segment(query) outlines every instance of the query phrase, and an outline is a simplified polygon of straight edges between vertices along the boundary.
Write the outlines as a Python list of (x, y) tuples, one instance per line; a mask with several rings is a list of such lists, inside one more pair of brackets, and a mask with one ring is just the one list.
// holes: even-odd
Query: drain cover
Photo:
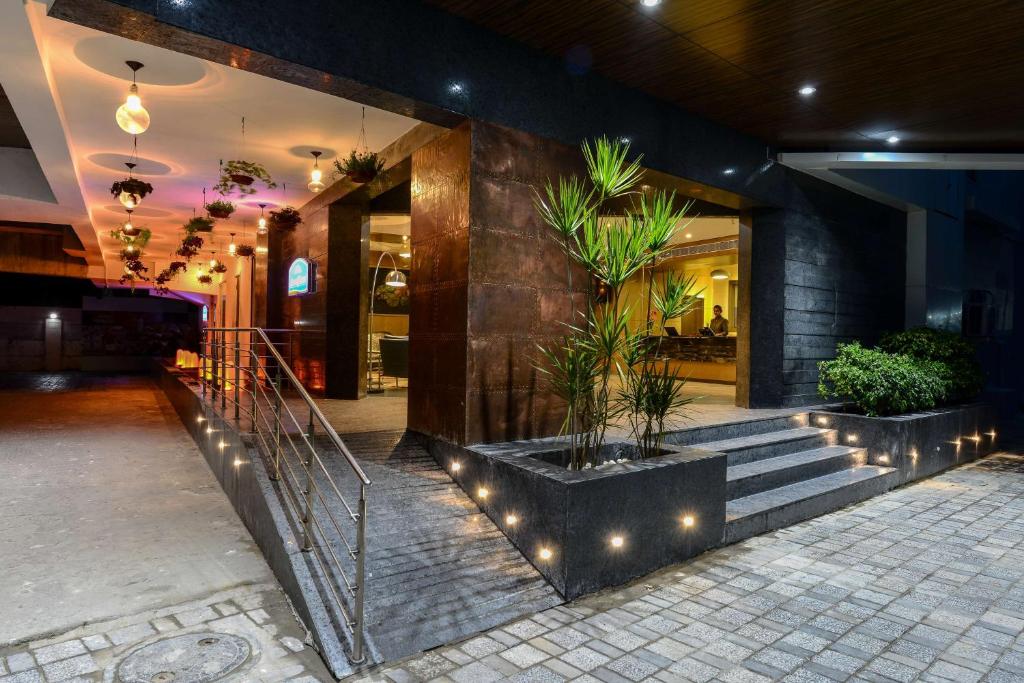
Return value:
[(250, 644), (244, 639), (233, 635), (219, 633), (201, 632), (172, 637), (149, 644), (133, 652), (118, 665), (116, 680), (120, 683), (211, 683), (219, 680), (235, 671), (244, 664), (251, 654)]

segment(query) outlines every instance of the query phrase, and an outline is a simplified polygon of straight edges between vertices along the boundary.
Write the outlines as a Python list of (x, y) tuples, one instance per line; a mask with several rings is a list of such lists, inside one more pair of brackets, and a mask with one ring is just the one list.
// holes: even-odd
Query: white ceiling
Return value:
[[(132, 151), (132, 137), (117, 126), (113, 114), (124, 99), (132, 74), (124, 62), (132, 58), (146, 65), (137, 75), (141, 98), (152, 119), (149, 129), (138, 137), (138, 167), (135, 174), (155, 187), (136, 212), (133, 223), (150, 228), (154, 234), (146, 254), (163, 262), (181, 241), (180, 225), (195, 212), (202, 212), (202, 188), (211, 188), (217, 181), (219, 160), (242, 159), (263, 163), (279, 186), (245, 198), (229, 197), (239, 207), (230, 222), (220, 222), (213, 235), (217, 249), (226, 249), (229, 232), (254, 234), (259, 204), (301, 206), (313, 195), (305, 188), (312, 165), (311, 149), (319, 149), (326, 182), (330, 183), (330, 163), (335, 155), (345, 155), (357, 145), (362, 105), (329, 95), (45, 17), (45, 3), (31, 0), (24, 5), (5, 1), (0, 39), (7, 39), (4, 51), (14, 44), (21, 62), (38, 76), (32, 84), (7, 92), (52, 187), (55, 163), (65, 179), (74, 178), (78, 187), (78, 212), (84, 209), (113, 278), (120, 274), (116, 243), (107, 236), (126, 216), (108, 188), (127, 174), (124, 165)], [(387, 112), (366, 108), (366, 135), (369, 149), (378, 151), (413, 127), (418, 121)], [(45, 204), (36, 201), (31, 217), (24, 216), (25, 202), (0, 196), (0, 219), (66, 222), (76, 207), (74, 198), (61, 197), (57, 187), (58, 204), (48, 206), (54, 215), (48, 219)], [(33, 125), (48, 101), (55, 114), (49, 128)], [(46, 160), (40, 152), (55, 142), (66, 150), (65, 159), (51, 153)], [(63, 139), (54, 141), (58, 118)], [(241, 117), (245, 116), (245, 137), (241, 132)], [(208, 189), (208, 200), (218, 198)]]

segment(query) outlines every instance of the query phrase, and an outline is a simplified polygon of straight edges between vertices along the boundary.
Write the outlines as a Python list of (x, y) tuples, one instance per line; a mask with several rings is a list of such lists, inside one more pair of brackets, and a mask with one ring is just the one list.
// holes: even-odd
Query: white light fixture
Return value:
[(403, 242), (402, 249), (398, 255), (402, 258), (411, 258), (411, 248), (409, 245), (409, 238), (407, 235), (403, 235), (402, 238)]
[[(136, 208), (141, 201), (141, 196), (133, 193), (121, 190), (117, 198), (124, 208), (130, 211)], [(132, 179), (132, 174), (133, 170), (136, 166), (136, 164), (132, 162), (126, 162), (125, 164), (128, 169), (129, 179)]]
[(484, 487), (480, 487), (478, 490), (478, 497), (482, 499), (486, 499), (487, 498), (489, 494), (489, 490), (488, 489)]
[(132, 224), (131, 220), (131, 216), (132, 210), (127, 210), (128, 216), (126, 221), (122, 227), (122, 231), (124, 235), (131, 237), (138, 235), (138, 229)]
[(462, 94), (465, 90), (465, 86), (459, 82), (452, 82), (448, 88), (450, 93), (456, 95)]
[(451, 465), (451, 470), (454, 472), (458, 472), (461, 468), (461, 464), (458, 462), (453, 462)]
[(509, 526), (515, 526), (518, 522), (518, 517), (514, 514), (508, 514), (505, 519), (506, 524)]
[(627, 136), (622, 136), (618, 138), (619, 142), (624, 145), (629, 145), (631, 142), (631, 138)]
[(620, 548), (624, 545), (624, 540), (622, 536), (615, 535), (610, 538), (610, 543), (612, 547), (616, 548)]
[(730, 278), (728, 272), (722, 269), (713, 269), (710, 274), (711, 279), (716, 280), (726, 280)]
[(682, 518), (682, 523), (684, 527), (689, 528), (693, 527), (695, 523), (694, 517), (690, 515), (687, 515)]
[(126, 61), (127, 66), (133, 71), (133, 79), (127, 95), (125, 103), (118, 108), (115, 114), (117, 125), (124, 131), (135, 136), (146, 131), (150, 124), (150, 115), (142, 105), (136, 82), (136, 72), (145, 65), (137, 61)]
[(396, 269), (391, 271), (386, 275), (385, 284), (392, 287), (399, 288), (407, 286), (407, 277), (402, 273)]
[(58, 315), (56, 312), (52, 312), (50, 313), (49, 314), (49, 319), (54, 320), (58, 319)]
[(816, 90), (815, 86), (809, 85), (805, 85), (798, 89), (798, 93), (802, 96), (807, 97), (815, 94)]
[(265, 203), (259, 204), (260, 210), (260, 216), (258, 220), (258, 226), (257, 233), (260, 235), (264, 235), (268, 232), (267, 225), (267, 220), (264, 215)]
[(662, 0), (641, 0), (641, 5), (649, 8), (654, 7), (660, 4)]
[(726, 175), (731, 175), (735, 173), (735, 169), (730, 167), (723, 170), (723, 174)]
[(545, 560), (549, 560), (553, 557), (553, 552), (548, 548), (542, 547), (539, 552), (540, 559)]
[(237, 247), (235, 243), (234, 238), (235, 233), (231, 232), (233, 233), (229, 233), (231, 239), (228, 248), (228, 252), (231, 256), (235, 256), (236, 254)]
[(322, 152), (318, 150), (314, 150), (310, 152), (314, 159), (314, 166), (310, 174), (310, 181), (307, 186), (309, 190), (315, 193), (322, 191), (325, 187), (325, 185), (322, 181), (322, 172), (318, 166), (318, 159)]
[(892, 135), (886, 138), (886, 142), (891, 145), (894, 145), (900, 142), (900, 138), (896, 135)]
[(692, 237), (692, 233), (686, 233), (685, 236), (686, 239), (691, 239)]

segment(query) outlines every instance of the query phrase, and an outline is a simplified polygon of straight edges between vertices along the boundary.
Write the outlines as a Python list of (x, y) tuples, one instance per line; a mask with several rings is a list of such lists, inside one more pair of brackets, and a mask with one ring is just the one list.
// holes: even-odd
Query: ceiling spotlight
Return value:
[(899, 137), (895, 135), (892, 135), (886, 138), (886, 142), (889, 144), (896, 144), (901, 141)]
[(462, 83), (458, 82), (452, 82), (449, 86), (448, 90), (452, 94), (457, 95), (461, 94), (465, 92), (465, 87)]
[(809, 85), (805, 85), (798, 90), (798, 92), (801, 96), (805, 96), (805, 97), (813, 95), (816, 91), (816, 87)]
[(631, 142), (631, 138), (627, 136), (622, 136), (618, 138), (619, 142), (624, 145), (629, 145)]
[(150, 115), (142, 105), (136, 82), (136, 72), (145, 65), (136, 61), (126, 61), (127, 66), (133, 71), (133, 79), (125, 101), (116, 111), (115, 118), (118, 125), (123, 131), (136, 136), (146, 131), (150, 124)]
[(641, 0), (641, 5), (648, 8), (658, 6), (661, 2), (661, 0)]
[(723, 174), (726, 175), (731, 175), (735, 173), (735, 169), (730, 167), (723, 170)]
[(260, 235), (264, 235), (268, 232), (267, 225), (267, 220), (264, 215), (264, 210), (267, 205), (264, 203), (259, 204), (260, 210), (260, 216), (258, 220), (258, 226), (257, 233)]
[(322, 152), (318, 150), (314, 150), (310, 152), (314, 159), (314, 166), (310, 174), (310, 181), (307, 186), (309, 190), (315, 193), (322, 191), (325, 187), (325, 185), (322, 181), (322, 172), (318, 167), (318, 159)]
[(710, 274), (711, 279), (718, 280), (725, 280), (729, 279), (729, 275), (727, 271), (723, 269), (713, 269)]
[(685, 238), (687, 239), (691, 239), (692, 237), (692, 233), (685, 233)]
[(387, 275), (385, 281), (386, 285), (397, 288), (405, 287), (407, 284), (407, 278), (403, 273), (397, 270), (392, 270)]

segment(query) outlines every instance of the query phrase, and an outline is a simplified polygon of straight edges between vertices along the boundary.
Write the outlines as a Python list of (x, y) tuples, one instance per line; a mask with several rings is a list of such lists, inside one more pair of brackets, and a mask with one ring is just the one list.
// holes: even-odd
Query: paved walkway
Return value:
[(0, 623), (0, 683), (71, 680), (110, 680), (114, 664), (136, 647), (163, 637), (206, 629), (238, 634), (247, 639), (257, 654), (247, 663), (249, 681), (331, 680), (315, 652), (303, 645), (304, 634), (267, 565), (164, 395), (145, 378), (97, 379), (79, 374), (0, 376)]
[(843, 510), (701, 556), (698, 560), (651, 575), (633, 584), (538, 613), (532, 617), (363, 676), (366, 680), (431, 680), (482, 683), (503, 679), (526, 681), (808, 681), (1024, 681), (1024, 457), (1000, 454)]

